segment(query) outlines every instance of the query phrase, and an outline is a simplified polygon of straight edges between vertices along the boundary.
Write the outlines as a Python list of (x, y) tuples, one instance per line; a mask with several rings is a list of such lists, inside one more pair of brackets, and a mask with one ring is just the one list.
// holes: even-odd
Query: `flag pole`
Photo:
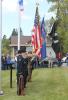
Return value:
[(23, 0), (19, 0), (18, 5), (18, 19), (19, 23), (18, 32), (18, 51), (20, 48), (20, 41), (21, 35), (20, 37), (20, 32), (21, 20), (21, 11), (23, 11)]
[(0, 0), (0, 95), (3, 95), (3, 93), (1, 85), (2, 84), (1, 81), (1, 48), (2, 36), (2, 0)]
[(21, 20), (19, 7), (18, 5), (18, 25), (19, 23), (18, 30), (18, 50), (20, 50), (20, 28)]

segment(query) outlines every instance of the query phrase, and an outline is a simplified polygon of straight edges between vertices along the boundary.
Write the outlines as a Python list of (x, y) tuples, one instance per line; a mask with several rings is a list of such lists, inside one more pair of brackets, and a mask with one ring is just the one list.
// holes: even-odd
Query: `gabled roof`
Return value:
[[(21, 36), (20, 39), (20, 46), (24, 46), (25, 45), (26, 46), (31, 45), (31, 36)], [(10, 41), (10, 46), (17, 46), (18, 44), (18, 36), (11, 36)]]
[[(32, 46), (31, 43), (31, 36), (21, 36), (20, 39), (20, 46)], [(10, 44), (11, 48), (13, 46), (18, 46), (18, 36), (11, 36), (10, 40)], [(51, 41), (49, 37), (46, 37), (46, 46), (51, 46)]]

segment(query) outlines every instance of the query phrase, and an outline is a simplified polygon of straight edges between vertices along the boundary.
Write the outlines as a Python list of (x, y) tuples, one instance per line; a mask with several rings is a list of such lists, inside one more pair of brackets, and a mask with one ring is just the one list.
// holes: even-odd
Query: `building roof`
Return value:
[[(20, 39), (20, 46), (31, 46), (31, 36), (21, 36)], [(18, 46), (18, 36), (11, 36), (10, 40), (10, 44), (11, 48), (13, 46)], [(51, 41), (48, 36), (46, 39), (46, 46), (51, 46)]]
[[(25, 46), (31, 45), (31, 36), (21, 36), (20, 39), (20, 45), (22, 46), (26, 45)], [(10, 42), (10, 46), (17, 46), (18, 44), (17, 45), (18, 41), (18, 36), (11, 36)]]

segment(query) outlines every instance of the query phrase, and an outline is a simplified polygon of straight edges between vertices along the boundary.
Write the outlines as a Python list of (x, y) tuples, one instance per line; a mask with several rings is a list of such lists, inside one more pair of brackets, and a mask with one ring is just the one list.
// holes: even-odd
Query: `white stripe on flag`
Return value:
[(40, 35), (39, 30), (37, 25), (37, 36), (38, 48), (40, 48)]

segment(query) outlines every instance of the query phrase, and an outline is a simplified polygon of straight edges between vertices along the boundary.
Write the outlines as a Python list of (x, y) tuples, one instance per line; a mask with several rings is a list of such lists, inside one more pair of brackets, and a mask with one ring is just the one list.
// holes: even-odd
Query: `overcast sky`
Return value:
[[(31, 35), (31, 31), (34, 23), (35, 12), (36, 8), (36, 2), (39, 2), (39, 10), (40, 20), (42, 20), (43, 16), (45, 16), (45, 20), (50, 18), (55, 15), (52, 13), (48, 13), (48, 9), (50, 8), (51, 4), (52, 3), (48, 3), (47, 0), (23, 0), (24, 11), (22, 12), (21, 19), (21, 26), (23, 33), (23, 34), (28, 36)], [(12, 32), (13, 28), (17, 28), (18, 30), (19, 22), (18, 18), (19, 20), (18, 13), (18, 0), (3, 0), (2, 5), (2, 30), (3, 34), (1, 35), (5, 35), (4, 34), (8, 36), (6, 37), (10, 37), (10, 36)]]

